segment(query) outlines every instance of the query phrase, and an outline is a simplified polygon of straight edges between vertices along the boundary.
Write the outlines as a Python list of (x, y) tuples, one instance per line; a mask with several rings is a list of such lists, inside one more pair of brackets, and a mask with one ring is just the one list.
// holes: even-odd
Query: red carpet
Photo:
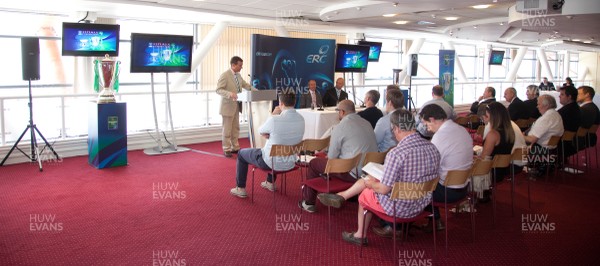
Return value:
[[(480, 205), (476, 217), (476, 242), (471, 243), (469, 215), (450, 216), (449, 255), (445, 255), (443, 234), (438, 234), (437, 255), (432, 247), (432, 235), (413, 229), (412, 236), (400, 246), (401, 262), (393, 262), (392, 241), (369, 233), (369, 246), (363, 249), (363, 258), (359, 258), (358, 247), (341, 241), (341, 231), (356, 229), (357, 203), (350, 203), (333, 213), (331, 234), (327, 229), (327, 209), (320, 205), (316, 214), (303, 213), (301, 219), (297, 204), (300, 194), (299, 175), (288, 177), (287, 195), (277, 194), (277, 213), (273, 208), (273, 194), (259, 187), (265, 176), (256, 178), (254, 205), (249, 199), (238, 199), (228, 193), (234, 185), (235, 160), (205, 153), (221, 154), (219, 142), (187, 146), (197, 151), (159, 156), (148, 156), (139, 151), (129, 152), (129, 166), (99, 170), (88, 165), (86, 157), (67, 158), (61, 162), (44, 163), (44, 172), (38, 172), (37, 165), (23, 164), (0, 167), (0, 265), (327, 265), (593, 265), (598, 259), (600, 231), (595, 227), (600, 221), (595, 201), (599, 199), (597, 168), (584, 175), (560, 174), (547, 180), (532, 181), (532, 210), (527, 209), (527, 188), (523, 175), (517, 178), (516, 217), (510, 215), (510, 193), (508, 182), (500, 185), (496, 228), (492, 228), (491, 203)], [(546, 221), (522, 222), (522, 214), (531, 219), (545, 217)], [(524, 232), (524, 227), (538, 230)]]

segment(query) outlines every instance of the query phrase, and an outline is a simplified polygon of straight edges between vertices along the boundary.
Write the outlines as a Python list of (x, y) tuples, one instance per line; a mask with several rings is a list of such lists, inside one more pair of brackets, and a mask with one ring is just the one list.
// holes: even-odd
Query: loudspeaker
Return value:
[(35, 37), (21, 37), (22, 57), (22, 68), (23, 80), (40, 80), (40, 75), (39, 38)]
[(410, 75), (413, 76), (417, 76), (418, 64), (418, 54), (412, 54), (410, 55), (411, 59), (411, 71)]

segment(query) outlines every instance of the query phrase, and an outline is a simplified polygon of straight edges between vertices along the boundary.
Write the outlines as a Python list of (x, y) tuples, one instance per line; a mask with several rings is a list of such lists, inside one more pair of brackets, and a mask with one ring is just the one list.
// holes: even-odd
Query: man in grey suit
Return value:
[(232, 153), (237, 153), (240, 148), (238, 140), (240, 127), (239, 124), (239, 106), (237, 102), (237, 95), (242, 89), (251, 90), (251, 85), (242, 79), (241, 75), (239, 73), (243, 66), (243, 60), (237, 56), (233, 56), (230, 61), (231, 68), (222, 73), (218, 80), (216, 92), (221, 96), (221, 105), (219, 113), (222, 117), (223, 121), (222, 142), (222, 148), (226, 157), (232, 157)]
[(319, 107), (323, 106), (322, 98), (321, 94), (315, 89), (317, 88), (315, 80), (309, 80), (308, 85), (308, 89), (310, 90), (305, 93), (303, 92), (301, 95), (300, 103), (299, 108)]

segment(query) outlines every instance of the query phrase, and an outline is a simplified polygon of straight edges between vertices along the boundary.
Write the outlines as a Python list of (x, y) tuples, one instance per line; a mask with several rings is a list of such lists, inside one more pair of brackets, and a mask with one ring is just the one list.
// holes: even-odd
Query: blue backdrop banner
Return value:
[(455, 50), (439, 50), (439, 83), (444, 89), (444, 99), (452, 106), (454, 106), (454, 70), (455, 54)]
[(335, 54), (335, 40), (331, 39), (309, 39), (280, 37), (252, 34), (252, 54), (251, 77), (252, 85), (258, 89), (276, 89), (280, 92), (287, 92), (292, 91), (296, 92), (299, 100), (301, 94), (308, 93), (308, 81), (314, 79), (317, 84), (317, 90), (323, 95), (326, 89), (333, 87), (333, 83)]

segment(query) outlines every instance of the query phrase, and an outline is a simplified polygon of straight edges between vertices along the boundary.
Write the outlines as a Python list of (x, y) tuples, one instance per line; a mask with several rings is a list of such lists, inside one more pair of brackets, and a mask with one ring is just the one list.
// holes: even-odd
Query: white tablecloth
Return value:
[(305, 130), (303, 139), (319, 139), (333, 126), (339, 124), (338, 112), (334, 110), (336, 107), (329, 107), (322, 111), (318, 111), (317, 109), (311, 110), (310, 108), (306, 109), (297, 109), (297, 112), (302, 115), (305, 121)]

